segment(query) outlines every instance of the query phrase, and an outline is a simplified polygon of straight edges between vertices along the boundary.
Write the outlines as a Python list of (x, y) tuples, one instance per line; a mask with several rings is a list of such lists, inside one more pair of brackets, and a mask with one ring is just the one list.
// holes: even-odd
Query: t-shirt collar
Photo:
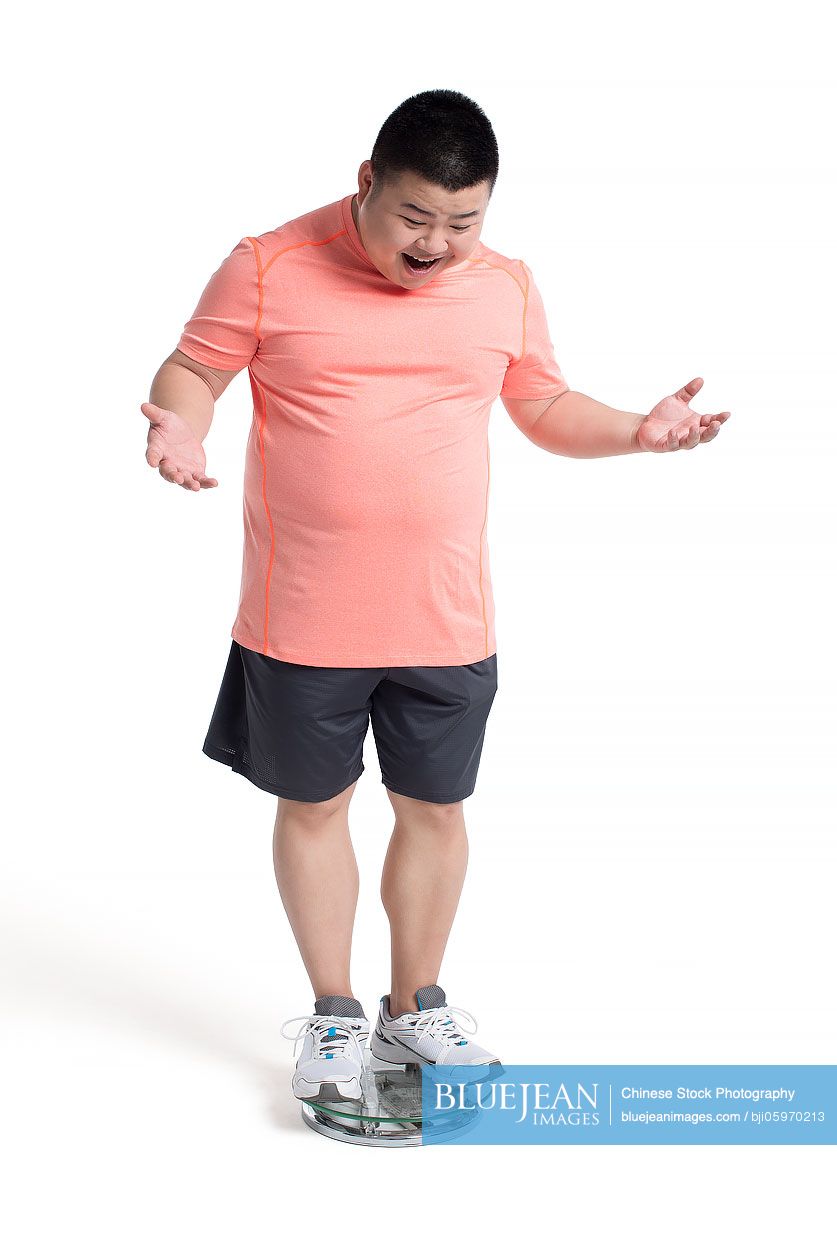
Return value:
[(351, 193), (343, 198), (341, 205), (341, 211), (344, 224), (350, 244), (363, 261), (378, 274), (381, 274), (368, 255), (364, 247), (354, 222), (352, 210), (352, 202), (356, 193)]

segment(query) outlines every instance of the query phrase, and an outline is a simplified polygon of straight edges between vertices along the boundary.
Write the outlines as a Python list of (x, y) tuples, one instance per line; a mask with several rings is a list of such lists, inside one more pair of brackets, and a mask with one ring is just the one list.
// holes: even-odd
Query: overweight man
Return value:
[[(498, 168), (494, 130), (477, 105), (455, 92), (426, 92), (403, 103), (387, 121), (358, 173), (358, 189), (260, 235), (243, 237), (211, 277), (174, 351), (158, 371), (142, 412), (149, 421), (146, 460), (165, 480), (195, 493), (218, 486), (206, 472), (204, 443), (217, 401), (239, 371), (247, 370), (254, 404), (245, 461), (243, 574), (230, 652), (203, 750), (277, 800), (273, 859), (279, 891), (313, 989), (315, 1013), (298, 1017), (303, 1045), (292, 1083), (297, 1098), (359, 1099), (364, 1047), (390, 1064), (458, 1063), (489, 1071), (500, 1059), (459, 1024), (437, 978), (463, 886), (468, 854), (462, 802), (474, 792), (487, 719), (497, 688), (497, 654), (486, 529), (490, 483), (489, 412), (498, 396), (521, 433), (546, 452), (580, 458), (689, 450), (714, 438), (730, 412), (699, 414), (691, 406), (703, 380), (691, 379), (644, 414), (614, 409), (570, 388), (555, 358), (542, 300), (530, 267), (483, 244), (481, 235)], [(351, 943), (359, 884), (347, 819), (350, 801), (363, 768), (362, 749), (370, 719), (395, 826), (383, 868), (381, 894), (391, 929), (390, 990), (381, 996), (373, 1034), (350, 980)]]

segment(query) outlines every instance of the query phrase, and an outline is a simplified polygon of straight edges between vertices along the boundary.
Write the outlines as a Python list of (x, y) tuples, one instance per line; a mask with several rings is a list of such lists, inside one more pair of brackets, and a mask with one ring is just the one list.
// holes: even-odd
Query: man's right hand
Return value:
[(173, 411), (164, 409), (150, 402), (145, 402), (140, 407), (150, 424), (147, 443), (146, 460), (151, 467), (156, 467), (164, 479), (193, 491), (217, 486), (218, 481), (205, 475), (206, 456), (203, 447), (188, 423)]

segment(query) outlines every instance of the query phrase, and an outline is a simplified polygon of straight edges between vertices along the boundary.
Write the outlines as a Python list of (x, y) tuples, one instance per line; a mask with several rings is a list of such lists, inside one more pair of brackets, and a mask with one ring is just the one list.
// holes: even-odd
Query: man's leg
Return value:
[(273, 845), (274, 867), (280, 895), (316, 998), (331, 995), (353, 996), (350, 977), (351, 942), (359, 889), (359, 872), (348, 828), (348, 809), (357, 781), (339, 795), (326, 801), (312, 803), (278, 799)]
[(460, 898), (468, 861), (468, 845), (462, 802), (439, 804), (420, 801), (386, 789), (397, 818), (382, 871), (381, 896), (390, 923), (392, 972), (390, 995), (391, 1015), (419, 1011), (415, 998), (415, 990), (437, 982), (444, 952)]

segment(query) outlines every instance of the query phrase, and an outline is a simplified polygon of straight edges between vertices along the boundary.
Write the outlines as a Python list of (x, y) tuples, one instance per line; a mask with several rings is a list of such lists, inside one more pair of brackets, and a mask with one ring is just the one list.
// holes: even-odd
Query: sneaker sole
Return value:
[[(338, 1102), (357, 1101), (362, 1098), (362, 1090), (360, 1081), (338, 1082), (323, 1082), (317, 1086), (313, 1083), (296, 1081), (292, 1087), (294, 1095), (298, 1100), (304, 1101), (311, 1100), (321, 1102)], [(309, 1092), (299, 1092), (304, 1089)]]

